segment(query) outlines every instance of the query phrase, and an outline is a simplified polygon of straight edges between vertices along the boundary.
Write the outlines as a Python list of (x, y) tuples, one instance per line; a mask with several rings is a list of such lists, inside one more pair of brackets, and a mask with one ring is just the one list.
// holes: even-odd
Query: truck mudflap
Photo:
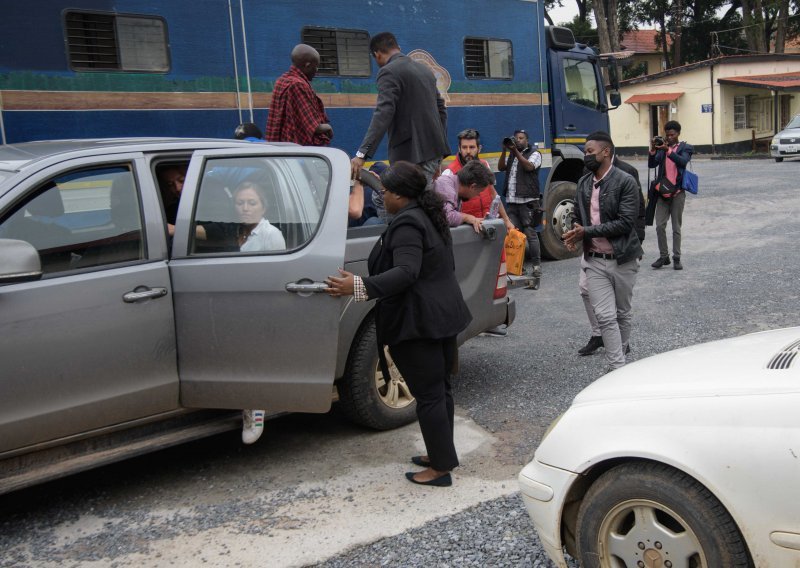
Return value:
[(505, 324), (506, 326), (510, 326), (514, 322), (516, 315), (516, 306), (514, 298), (507, 298), (507, 310)]

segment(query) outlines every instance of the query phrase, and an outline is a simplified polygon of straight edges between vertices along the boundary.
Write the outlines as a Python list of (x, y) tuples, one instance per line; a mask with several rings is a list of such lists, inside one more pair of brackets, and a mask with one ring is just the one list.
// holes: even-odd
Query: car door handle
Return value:
[(327, 292), (329, 288), (327, 283), (321, 282), (316, 282), (306, 279), (295, 282), (287, 283), (285, 288), (288, 292), (297, 293), (302, 295), (306, 295), (314, 293), (323, 293)]
[(144, 299), (159, 298), (167, 295), (167, 289), (162, 287), (151, 288), (144, 286), (138, 286), (135, 290), (128, 292), (123, 295), (123, 301), (127, 303), (134, 303)]
[(577, 129), (576, 126), (572, 125), (568, 125), (563, 128), (567, 131), (574, 131)]

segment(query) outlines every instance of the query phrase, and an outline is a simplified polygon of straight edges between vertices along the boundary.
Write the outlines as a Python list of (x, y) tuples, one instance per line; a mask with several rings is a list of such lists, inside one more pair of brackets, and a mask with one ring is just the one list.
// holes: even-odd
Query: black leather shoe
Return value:
[(414, 456), (411, 458), (411, 462), (416, 465), (422, 467), (430, 467), (430, 463), (429, 459), (424, 456)]
[(651, 264), (651, 267), (655, 269), (659, 269), (665, 266), (670, 264), (670, 259), (667, 257), (661, 257)]
[(600, 347), (604, 346), (602, 336), (591, 336), (587, 344), (582, 348), (577, 351), (582, 356), (586, 356), (595, 353)]
[(673, 258), (674, 262), (674, 267), (673, 265), (674, 270), (683, 270), (683, 266), (680, 260), (680, 258), (675, 257)]
[(428, 481), (418, 481), (413, 478), (419, 472), (407, 472), (405, 475), (407, 479), (413, 483), (421, 485), (429, 486), (442, 487), (448, 487), (452, 485), (452, 478), (450, 473), (447, 473), (441, 476)]

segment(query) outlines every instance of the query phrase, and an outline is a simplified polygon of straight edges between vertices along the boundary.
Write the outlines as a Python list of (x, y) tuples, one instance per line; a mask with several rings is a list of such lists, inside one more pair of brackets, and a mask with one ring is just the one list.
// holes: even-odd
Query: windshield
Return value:
[(789, 122), (785, 128), (785, 129), (800, 128), (800, 114), (798, 114)]

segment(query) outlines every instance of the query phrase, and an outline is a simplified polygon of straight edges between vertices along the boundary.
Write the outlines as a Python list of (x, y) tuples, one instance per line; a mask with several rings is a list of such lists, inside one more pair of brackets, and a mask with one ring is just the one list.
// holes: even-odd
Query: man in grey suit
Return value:
[(384, 32), (374, 36), (370, 42), (370, 50), (380, 69), (377, 77), (378, 95), (376, 108), (364, 139), (351, 162), (352, 178), (357, 179), (364, 162), (373, 155), (388, 129), (389, 145), (388, 151), (390, 164), (402, 160), (421, 165), (429, 182), (439, 166), (441, 159), (450, 154), (446, 133), (447, 112), (444, 101), (438, 92), (434, 75), (425, 65), (414, 61), (401, 52), (394, 35), (389, 32)]

